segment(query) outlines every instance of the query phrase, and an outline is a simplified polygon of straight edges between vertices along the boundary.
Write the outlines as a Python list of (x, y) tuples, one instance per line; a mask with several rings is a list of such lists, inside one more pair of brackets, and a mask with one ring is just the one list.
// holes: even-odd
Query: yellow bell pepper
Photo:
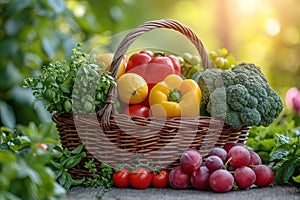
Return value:
[(166, 77), (163, 81), (156, 84), (152, 89), (149, 95), (149, 102), (151, 111), (153, 116), (167, 117), (167, 118), (184, 116), (189, 117), (195, 117), (199, 115), (200, 105), (202, 94), (200, 89), (198, 85), (195, 81), (191, 79), (187, 79), (183, 80), (180, 76), (175, 74), (171, 74)]

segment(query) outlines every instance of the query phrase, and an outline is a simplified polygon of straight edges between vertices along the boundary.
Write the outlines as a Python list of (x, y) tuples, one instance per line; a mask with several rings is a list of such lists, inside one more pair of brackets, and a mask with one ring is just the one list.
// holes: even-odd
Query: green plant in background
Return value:
[(275, 171), (275, 184), (284, 185), (282, 184), (291, 183), (298, 183), (300, 186), (300, 128), (296, 128), (295, 130), (294, 128), (295, 137), (290, 137), (279, 134), (276, 134), (277, 140), (276, 145), (272, 151), (270, 161), (271, 161), (273, 166), (273, 170)]
[[(121, 8), (125, 6), (125, 2), (117, 0), (108, 1), (97, 1), (93, 0), (85, 1), (42, 0), (38, 1), (26, 0), (1, 0), (0, 3), (0, 50), (0, 90), (0, 124), (13, 129), (18, 124), (27, 125), (31, 120), (38, 124), (42, 121), (49, 121), (51, 116), (45, 111), (42, 105), (37, 104), (37, 107), (32, 107), (33, 98), (30, 90), (23, 89), (20, 85), (24, 78), (33, 74), (37, 74), (42, 66), (54, 60), (67, 57), (71, 55), (70, 49), (76, 46), (79, 41), (86, 42), (93, 36), (100, 35), (107, 30), (114, 30), (122, 28), (116, 25), (124, 20)], [(80, 13), (78, 10), (85, 11)]]
[(58, 141), (55, 127), (53, 123), (44, 123), (38, 126), (32, 123), (27, 127), (19, 127), (18, 131), (13, 131), (4, 127), (1, 128), (0, 153), (0, 199), (37, 199), (35, 200), (44, 199), (59, 198), (65, 195), (65, 191), (55, 180), (55, 174), (50, 168), (46, 166), (52, 158), (53, 151), (53, 147), (59, 144)]

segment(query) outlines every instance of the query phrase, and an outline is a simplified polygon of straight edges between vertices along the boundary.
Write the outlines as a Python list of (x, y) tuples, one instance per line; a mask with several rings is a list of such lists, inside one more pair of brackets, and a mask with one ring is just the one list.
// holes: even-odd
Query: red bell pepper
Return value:
[[(126, 73), (134, 73), (138, 74), (144, 78), (148, 85), (148, 94), (149, 94), (153, 86), (159, 82), (163, 81), (165, 77), (171, 74), (176, 74), (180, 75), (181, 69), (180, 63), (177, 57), (173, 55), (166, 56), (162, 53), (157, 53), (153, 54), (151, 50), (144, 50), (130, 56), (126, 68)], [(147, 106), (149, 105), (148, 98), (142, 103)]]

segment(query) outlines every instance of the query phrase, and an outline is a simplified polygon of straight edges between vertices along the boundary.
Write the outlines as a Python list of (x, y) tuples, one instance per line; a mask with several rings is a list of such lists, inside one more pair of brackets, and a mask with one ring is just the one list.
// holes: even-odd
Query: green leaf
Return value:
[(73, 150), (72, 149), (71, 154), (79, 154), (82, 150), (84, 145), (82, 144), (78, 146)]
[(44, 52), (45, 52), (48, 57), (53, 58), (55, 54), (55, 49), (54, 45), (52, 45), (51, 39), (47, 38), (42, 38), (42, 48)]
[(288, 182), (293, 174), (295, 170), (296, 166), (295, 161), (293, 160), (287, 160), (279, 167), (275, 174), (275, 183), (282, 185)]
[(47, 2), (53, 9), (56, 13), (60, 13), (64, 11), (65, 7), (64, 1), (58, 0), (47, 0)]
[(276, 143), (274, 140), (275, 139), (265, 139), (259, 142), (259, 149), (265, 151), (270, 152), (272, 150)]
[(271, 156), (270, 160), (272, 161), (277, 160), (281, 160), (285, 158), (289, 155), (290, 152), (289, 149), (288, 149), (283, 146), (278, 148), (277, 148), (273, 154)]
[(279, 143), (281, 144), (285, 144), (290, 142), (293, 141), (292, 138), (290, 138), (286, 136), (279, 134), (276, 133), (276, 135), (279, 139)]
[(292, 178), (295, 182), (300, 183), (300, 175), (296, 176), (293, 176)]
[(14, 128), (16, 124), (16, 120), (13, 109), (11, 106), (4, 101), (0, 101), (0, 115), (2, 123), (6, 126), (10, 128)]
[(82, 158), (86, 156), (85, 152), (83, 152), (75, 156), (70, 157), (66, 159), (64, 167), (68, 169), (73, 167), (79, 164), (82, 159)]

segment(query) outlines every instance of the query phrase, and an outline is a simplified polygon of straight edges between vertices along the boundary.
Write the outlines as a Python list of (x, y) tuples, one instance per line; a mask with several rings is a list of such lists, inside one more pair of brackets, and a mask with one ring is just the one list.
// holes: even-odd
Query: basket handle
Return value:
[[(164, 19), (162, 20), (148, 21), (139, 26), (126, 35), (119, 45), (114, 55), (111, 65), (110, 69), (111, 73), (116, 81), (117, 74), (121, 61), (126, 53), (130, 45), (141, 35), (152, 30), (159, 28), (165, 28), (174, 30), (179, 32), (186, 36), (195, 46), (198, 52), (202, 59), (201, 58), (204, 69), (212, 68), (209, 61), (209, 57), (206, 51), (202, 42), (192, 30), (188, 27), (176, 21), (168, 19)], [(105, 130), (109, 130), (110, 125), (109, 120), (111, 114), (113, 110), (113, 105), (116, 100), (116, 88), (111, 86), (109, 90), (104, 108), (97, 113), (102, 117), (101, 122), (102, 127)]]

